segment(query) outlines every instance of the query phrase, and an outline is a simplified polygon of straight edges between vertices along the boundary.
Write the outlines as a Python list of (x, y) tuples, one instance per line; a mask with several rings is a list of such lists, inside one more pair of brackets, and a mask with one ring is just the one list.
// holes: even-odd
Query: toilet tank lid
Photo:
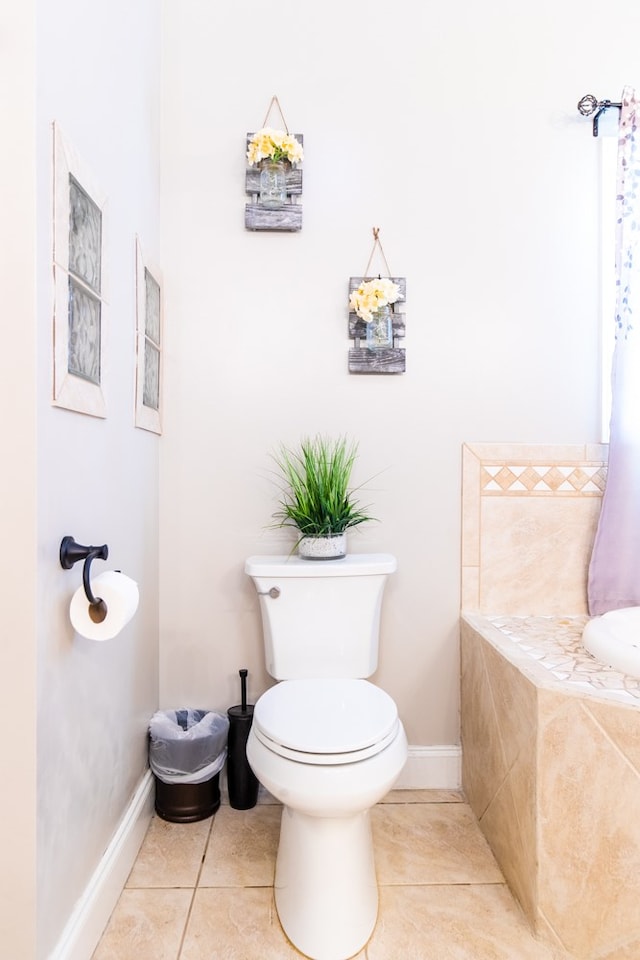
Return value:
[(336, 560), (307, 560), (294, 555), (263, 556), (259, 555), (249, 557), (245, 563), (245, 572), (252, 577), (327, 577), (380, 575), (393, 573), (397, 567), (396, 557), (390, 554), (378, 553), (374, 554), (349, 554), (344, 558)]

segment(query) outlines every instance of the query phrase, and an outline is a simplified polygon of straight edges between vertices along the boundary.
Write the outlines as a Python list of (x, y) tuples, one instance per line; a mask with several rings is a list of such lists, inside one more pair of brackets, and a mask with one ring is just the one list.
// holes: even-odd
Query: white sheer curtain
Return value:
[(592, 617), (613, 609), (640, 605), (640, 131), (637, 126), (640, 116), (634, 88), (625, 87), (622, 94), (618, 141), (616, 215), (616, 284), (615, 341), (612, 369), (612, 387), (608, 475), (589, 569), (588, 588), (589, 611)]

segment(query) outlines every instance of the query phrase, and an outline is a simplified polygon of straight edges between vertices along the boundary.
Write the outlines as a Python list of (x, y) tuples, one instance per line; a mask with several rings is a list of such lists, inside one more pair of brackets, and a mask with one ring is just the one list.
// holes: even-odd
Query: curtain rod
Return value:
[(606, 100), (600, 101), (594, 96), (590, 94), (581, 98), (577, 105), (579, 112), (584, 116), (589, 116), (593, 113), (593, 136), (598, 137), (598, 126), (599, 118), (603, 112), (610, 108), (622, 108), (622, 103)]

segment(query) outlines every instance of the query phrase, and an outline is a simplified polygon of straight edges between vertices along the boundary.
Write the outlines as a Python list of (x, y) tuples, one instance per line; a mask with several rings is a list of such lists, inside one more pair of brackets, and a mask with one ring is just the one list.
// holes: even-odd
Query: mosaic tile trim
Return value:
[(529, 462), (517, 463), (497, 463), (483, 462), (481, 466), (480, 479), (481, 495), (542, 495), (601, 496), (605, 486), (607, 469), (604, 463), (584, 464), (570, 464), (551, 463), (533, 464)]
[(555, 616), (506, 617), (490, 616), (486, 620), (517, 644), (521, 651), (545, 668), (557, 679), (585, 691), (601, 694), (608, 694), (613, 698), (640, 706), (640, 680), (614, 670), (602, 664), (583, 648), (581, 638), (584, 627), (590, 618), (586, 616), (561, 617)]

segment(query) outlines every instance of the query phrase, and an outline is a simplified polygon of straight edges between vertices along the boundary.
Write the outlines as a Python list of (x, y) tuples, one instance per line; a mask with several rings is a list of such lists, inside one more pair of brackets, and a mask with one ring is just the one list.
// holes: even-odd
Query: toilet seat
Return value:
[(254, 709), (253, 726), (256, 737), (272, 752), (300, 763), (332, 765), (357, 762), (380, 753), (396, 737), (399, 727), (399, 720), (395, 703), (391, 697), (374, 684), (362, 679), (301, 679), (282, 681), (271, 688), (259, 698)]

